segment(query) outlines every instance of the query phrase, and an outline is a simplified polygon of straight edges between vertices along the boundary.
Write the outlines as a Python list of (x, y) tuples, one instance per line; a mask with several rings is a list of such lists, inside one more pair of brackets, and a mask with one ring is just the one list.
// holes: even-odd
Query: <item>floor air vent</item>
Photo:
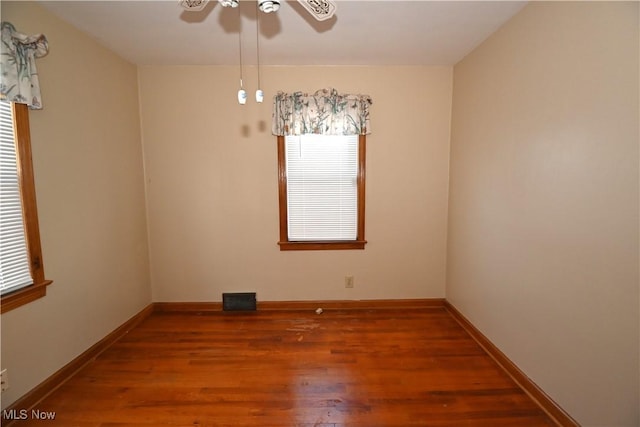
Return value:
[(256, 292), (247, 292), (245, 293), (223, 293), (223, 311), (254, 311), (257, 309), (256, 302)]

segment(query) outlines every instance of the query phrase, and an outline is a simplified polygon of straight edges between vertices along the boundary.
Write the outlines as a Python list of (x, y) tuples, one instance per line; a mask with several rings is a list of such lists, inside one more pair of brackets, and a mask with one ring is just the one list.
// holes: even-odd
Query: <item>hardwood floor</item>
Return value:
[(302, 426), (306, 427), (379, 426), (550, 426), (555, 425), (477, 345), (443, 308), (396, 310), (328, 310), (319, 316), (312, 311), (233, 313), (155, 313), (41, 403), (35, 410), (55, 414), (55, 420), (36, 420), (30, 410), (26, 419), (12, 425), (21, 426), (107, 427), (140, 426)]

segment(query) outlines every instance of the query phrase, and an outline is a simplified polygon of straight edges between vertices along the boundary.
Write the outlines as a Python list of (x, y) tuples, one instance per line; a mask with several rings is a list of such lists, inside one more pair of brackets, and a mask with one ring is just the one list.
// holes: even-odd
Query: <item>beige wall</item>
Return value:
[(639, 426), (638, 383), (639, 314), (638, 241), (638, 132), (639, 128), (638, 3), (533, 2), (454, 68), (447, 298), (539, 385), (584, 426)]
[[(238, 67), (150, 67), (139, 68), (141, 110), (146, 172), (153, 290), (154, 301), (220, 301), (222, 292), (257, 291), (258, 301), (285, 300), (410, 298), (444, 297), (449, 139), (452, 74), (452, 67), (262, 67), (262, 83), (268, 102), (257, 104), (251, 99), (244, 107), (237, 104)], [(329, 251), (279, 252), (276, 138), (271, 135), (271, 99), (277, 90), (311, 92), (331, 85), (344, 92), (371, 94), (374, 101), (371, 114), (373, 132), (367, 140), (367, 187), (366, 236), (369, 243), (364, 251)], [(251, 95), (255, 89), (255, 68), (246, 68), (244, 82)], [(355, 289), (344, 288), (344, 275), (355, 275)]]
[(44, 298), (1, 316), (1, 366), (8, 369), (11, 389), (2, 394), (2, 408), (7, 406), (123, 323), (151, 302), (148, 264), (143, 175), (139, 122), (136, 67), (126, 62), (31, 2), (17, 3), (2, 1), (2, 19), (12, 22), (19, 31), (29, 34), (43, 32), (50, 42), (50, 54), (37, 61), (45, 109), (31, 113), (33, 156), (46, 276), (54, 281)]

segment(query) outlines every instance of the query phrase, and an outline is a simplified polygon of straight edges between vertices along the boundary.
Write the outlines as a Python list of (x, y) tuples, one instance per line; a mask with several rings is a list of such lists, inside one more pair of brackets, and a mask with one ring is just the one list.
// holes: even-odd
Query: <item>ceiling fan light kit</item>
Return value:
[[(334, 0), (297, 0), (316, 20), (321, 21), (327, 20), (334, 16), (336, 9), (336, 5)], [(257, 103), (262, 103), (264, 99), (264, 94), (260, 87), (259, 26), (259, 18), (256, 10), (256, 40), (257, 56), (258, 78), (258, 88), (255, 93), (255, 98)], [(281, 0), (257, 0), (255, 7), (264, 13), (273, 13), (279, 11), (281, 4)], [(242, 105), (246, 104), (247, 98), (247, 94), (243, 87), (242, 78), (243, 78), (242, 67), (242, 41), (241, 30), (239, 30), (240, 81), (240, 88), (237, 94), (238, 103)], [(179, 5), (187, 11), (202, 11), (210, 0), (179, 0)], [(218, 0), (222, 7), (238, 8), (240, 0)]]
[(229, 7), (233, 8), (238, 7), (239, 3), (239, 0), (218, 0), (220, 4), (224, 7)]
[[(327, 20), (334, 16), (337, 7), (334, 0), (297, 0), (316, 20), (321, 21)], [(179, 0), (179, 5), (187, 11), (201, 11), (207, 4), (210, 0)], [(281, 5), (281, 0), (257, 0), (259, 8), (262, 12), (267, 13), (277, 12)], [(239, 6), (240, 0), (217, 0), (224, 7), (228, 7), (235, 8)]]
[(262, 12), (266, 13), (277, 12), (280, 7), (280, 1), (278, 0), (259, 0), (258, 3), (259, 8)]

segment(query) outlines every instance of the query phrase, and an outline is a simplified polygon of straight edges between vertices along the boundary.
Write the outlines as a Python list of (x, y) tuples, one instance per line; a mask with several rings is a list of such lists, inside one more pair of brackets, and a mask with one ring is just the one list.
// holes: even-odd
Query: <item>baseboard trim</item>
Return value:
[(369, 300), (330, 300), (308, 301), (268, 301), (258, 302), (258, 310), (275, 311), (310, 310), (314, 310), (318, 308), (325, 310), (365, 310), (376, 309), (380, 310), (389, 309), (419, 309), (439, 307), (444, 307), (445, 299), (434, 298), (429, 299), (391, 299)]
[(13, 410), (19, 411), (24, 410), (30, 411), (36, 407), (39, 403), (56, 390), (77, 373), (130, 331), (152, 314), (154, 308), (152, 303), (123, 324), (59, 370), (8, 407), (2, 411), (2, 425), (6, 427), (13, 425), (16, 420), (11, 420), (5, 419), (4, 414), (9, 413)]
[[(394, 299), (372, 300), (327, 300), (305, 301), (257, 301), (257, 311), (296, 311), (315, 310), (318, 308), (325, 310), (344, 310), (393, 309), (411, 309), (440, 308), (444, 307), (445, 299), (441, 298), (431, 298), (427, 299)], [(156, 302), (154, 305), (154, 311), (164, 313), (178, 313), (209, 312), (222, 311), (222, 302)]]
[(550, 417), (560, 426), (565, 427), (580, 427), (579, 423), (568, 414), (522, 371), (460, 312), (448, 301), (444, 301), (444, 307), (461, 326), (484, 350), (517, 384), (520, 388), (532, 398), (547, 414)]
[(153, 305), (153, 311), (160, 313), (184, 313), (207, 312), (214, 312), (222, 310), (222, 302), (155, 302)]

